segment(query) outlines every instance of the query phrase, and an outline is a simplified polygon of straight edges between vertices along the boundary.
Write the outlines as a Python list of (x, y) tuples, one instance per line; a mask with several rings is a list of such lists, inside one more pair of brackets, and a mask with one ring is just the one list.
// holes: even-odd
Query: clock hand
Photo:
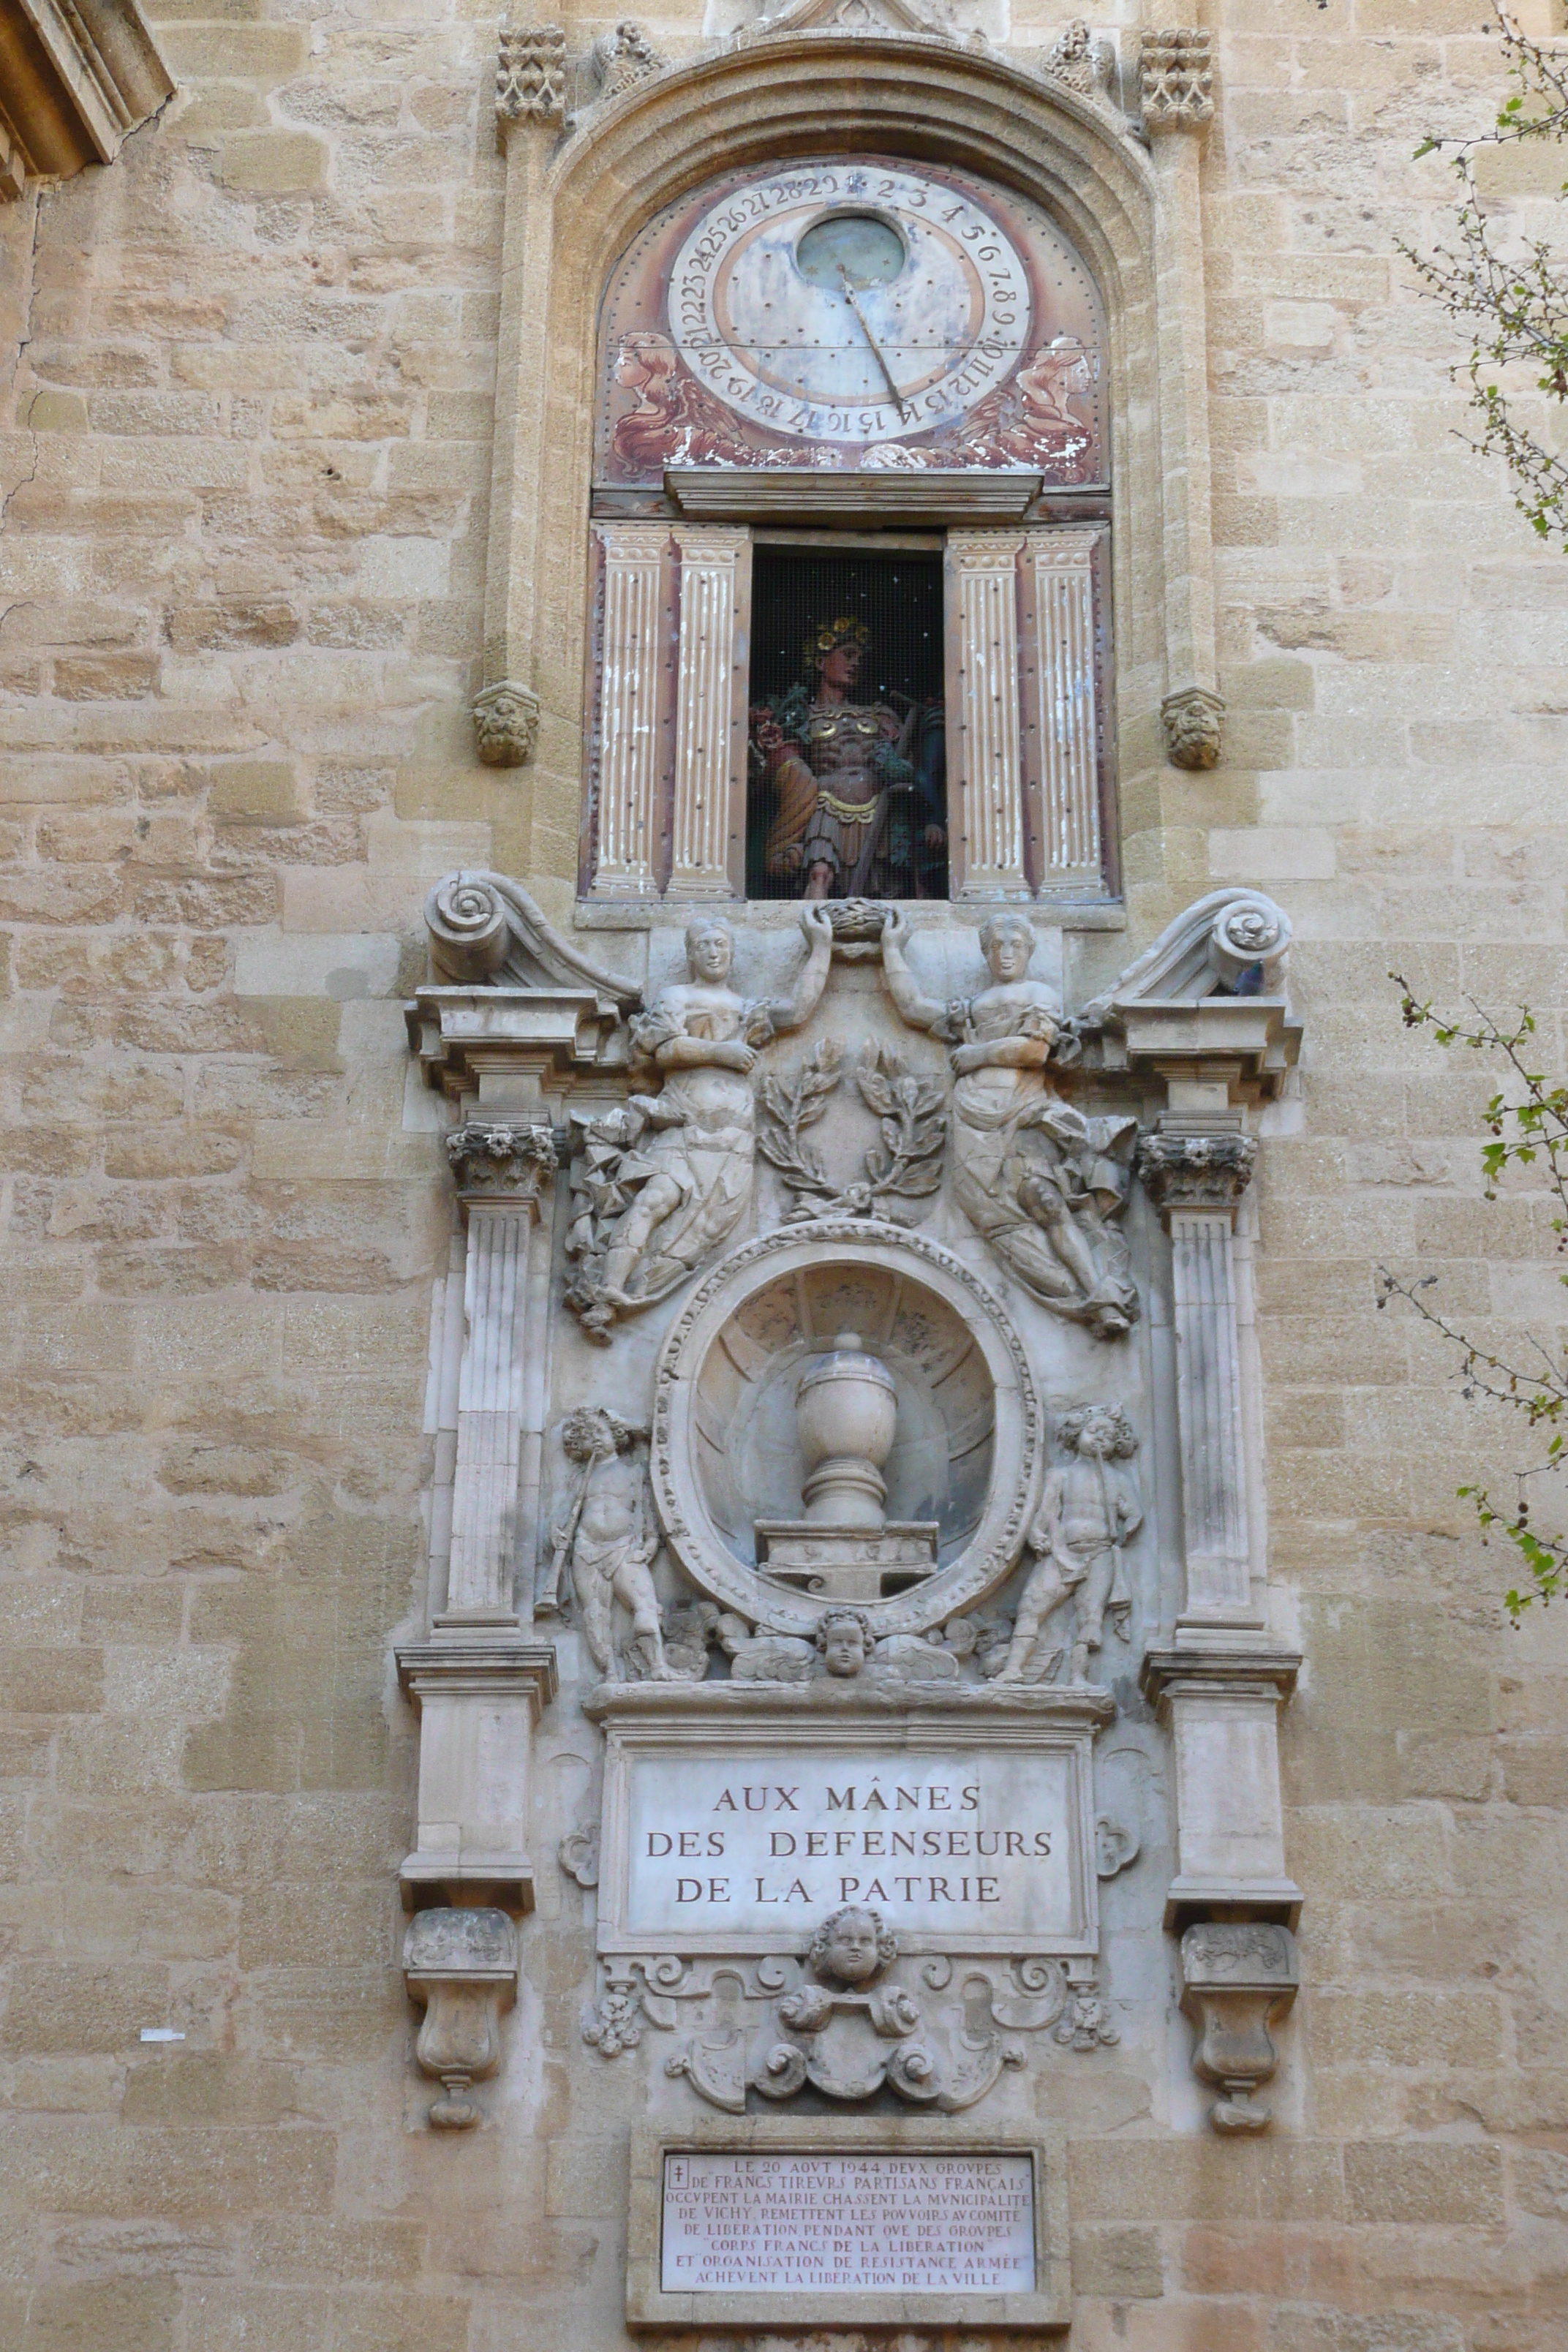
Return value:
[(889, 366), (871, 330), (856, 295), (844, 265), (840, 264), (838, 270), (845, 298), (861, 327), (895, 402), (901, 418), (907, 418), (908, 412), (904, 397), (891, 373)]

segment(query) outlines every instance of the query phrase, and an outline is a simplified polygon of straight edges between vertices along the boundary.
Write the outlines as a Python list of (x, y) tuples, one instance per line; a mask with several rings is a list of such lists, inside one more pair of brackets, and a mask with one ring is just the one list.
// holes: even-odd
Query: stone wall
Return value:
[[(432, 2137), (397, 1961), (415, 1733), (390, 1649), (423, 1624), (433, 1286), (448, 1274), (453, 1215), (434, 1101), (410, 1078), (400, 1002), (424, 972), (424, 891), (459, 863), (517, 874), (563, 920), (576, 876), (576, 775), (544, 739), (536, 767), (480, 768), (466, 715), (480, 645), (502, 167), (492, 142), (493, 16), (166, 2), (148, 15), (180, 90), (105, 169), (0, 207), (0, 331), (16, 369), (0, 444), (0, 920), (5, 935), (5, 2341), (132, 2352), (448, 2352), (620, 2347), (629, 2077), (583, 2052), (578, 2018), (592, 1970), (585, 1897), (539, 1850), (540, 1892), (491, 2130)], [(1539, 1192), (1481, 1203), (1473, 1139), (1489, 1076), (1401, 1033), (1392, 966), (1426, 994), (1532, 1003), (1554, 1057), (1567, 991), (1562, 558), (1536, 551), (1498, 476), (1465, 453), (1445, 321), (1411, 293), (1392, 247), (1436, 229), (1446, 176), (1410, 155), (1426, 131), (1475, 126), (1496, 101), (1476, 0), (1226, 0), (1215, 10), (1221, 102), (1204, 163), (1225, 760), (1190, 776), (1122, 743), (1131, 937), (1092, 941), (1104, 978), (1192, 897), (1231, 879), (1264, 886), (1295, 919), (1292, 989), (1310, 1042), (1297, 1095), (1264, 1115), (1255, 1259), (1274, 1580), (1292, 1600), (1308, 1670), (1284, 1724), (1290, 1869), (1309, 1897), (1274, 2136), (1234, 2144), (1168, 2128), (1116, 2061), (1041, 2076), (1041, 2100), (1069, 2132), (1079, 2352), (1553, 2352), (1568, 2323), (1568, 2044), (1561, 2020), (1568, 1662), (1557, 1614), (1500, 1629), (1501, 1559), (1477, 1547), (1455, 1483), (1508, 1461), (1411, 1322), (1375, 1309), (1375, 1268), (1443, 1273), (1443, 1297), (1490, 1331), (1556, 1323), (1554, 1238)], [(668, 57), (697, 47), (696, 11), (647, 27)], [(1015, 45), (1048, 42), (1058, 14), (1017, 9)]]

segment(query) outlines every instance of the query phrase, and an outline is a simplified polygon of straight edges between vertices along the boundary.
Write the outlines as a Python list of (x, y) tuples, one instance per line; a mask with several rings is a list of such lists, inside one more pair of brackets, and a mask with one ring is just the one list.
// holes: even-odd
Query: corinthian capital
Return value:
[(557, 1161), (553, 1136), (548, 1124), (471, 1120), (447, 1133), (446, 1147), (463, 1202), (488, 1202), (536, 1204), (552, 1178)]
[(1205, 1135), (1154, 1133), (1144, 1136), (1139, 1144), (1137, 1168), (1150, 1199), (1164, 1218), (1180, 1210), (1235, 1210), (1249, 1182), (1258, 1153), (1257, 1139), (1233, 1131)]

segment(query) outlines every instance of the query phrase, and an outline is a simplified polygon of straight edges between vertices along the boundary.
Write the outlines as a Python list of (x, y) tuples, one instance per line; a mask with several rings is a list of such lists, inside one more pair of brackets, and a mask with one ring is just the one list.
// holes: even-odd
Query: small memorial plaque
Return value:
[(1037, 2286), (1034, 2159), (1026, 2154), (759, 2153), (668, 2152), (664, 2159), (660, 2285), (666, 2294), (1026, 2295)]

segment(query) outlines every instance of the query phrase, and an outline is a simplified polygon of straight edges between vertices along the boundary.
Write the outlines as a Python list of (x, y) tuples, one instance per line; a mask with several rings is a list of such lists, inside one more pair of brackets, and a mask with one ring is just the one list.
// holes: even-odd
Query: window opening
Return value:
[(947, 898), (948, 870), (942, 560), (935, 554), (808, 553), (756, 548), (752, 583), (747, 813), (747, 891), (754, 898)]

